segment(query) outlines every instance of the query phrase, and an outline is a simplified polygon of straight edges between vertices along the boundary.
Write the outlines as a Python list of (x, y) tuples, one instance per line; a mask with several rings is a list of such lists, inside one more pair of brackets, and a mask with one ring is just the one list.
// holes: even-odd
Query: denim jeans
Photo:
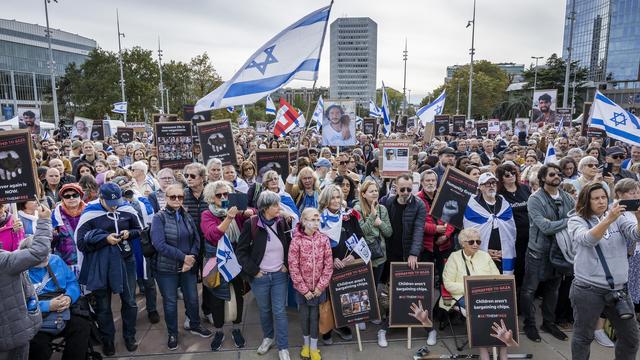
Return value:
[(606, 302), (604, 297), (611, 290), (596, 287), (589, 285), (574, 279), (570, 289), (569, 296), (573, 305), (574, 327), (573, 326), (574, 333), (571, 341), (572, 359), (576, 360), (589, 359), (590, 355), (590, 345), (594, 338), (594, 332), (598, 319), (603, 311), (611, 322), (616, 331), (617, 340), (615, 343), (615, 359), (621, 360), (628, 359), (635, 359), (639, 348), (639, 336), (638, 325), (634, 315), (631, 319), (623, 320), (619, 318), (615, 309), (614, 305)]
[[(124, 261), (126, 270), (126, 280), (124, 284), (123, 291), (120, 295), (121, 301), (121, 314), (123, 326), (123, 337), (128, 340), (134, 340), (136, 332), (137, 305), (135, 299), (136, 276), (135, 259), (131, 257)], [(111, 288), (97, 290), (91, 293), (95, 300), (95, 311), (101, 336), (103, 342), (113, 342), (115, 335), (115, 327), (111, 308), (112, 292)]]
[(288, 273), (278, 272), (264, 274), (258, 278), (254, 278), (251, 282), (251, 287), (257, 302), (260, 314), (260, 319), (264, 337), (274, 339), (274, 318), (275, 320), (275, 338), (277, 346), (279, 350), (288, 349), (288, 326), (287, 315), (285, 305), (287, 297), (288, 285)]
[(168, 333), (170, 335), (178, 336), (177, 311), (177, 292), (179, 286), (182, 290), (185, 306), (185, 312), (189, 320), (190, 327), (197, 328), (200, 324), (198, 309), (197, 278), (196, 273), (197, 269), (190, 270), (192, 271), (172, 274), (166, 274), (160, 273), (156, 274), (156, 278), (163, 300), (164, 317)]
[(562, 278), (556, 275), (545, 278), (547, 272), (544, 268), (551, 265), (547, 263), (548, 254), (544, 255), (528, 249), (525, 259), (525, 272), (522, 287), (520, 291), (520, 303), (522, 307), (522, 313), (524, 316), (524, 327), (536, 327), (535, 314), (536, 310), (534, 302), (535, 294), (539, 286), (542, 286), (542, 294), (543, 298), (542, 305), (542, 311), (543, 323), (551, 324), (555, 323), (555, 311), (558, 300), (558, 292)]

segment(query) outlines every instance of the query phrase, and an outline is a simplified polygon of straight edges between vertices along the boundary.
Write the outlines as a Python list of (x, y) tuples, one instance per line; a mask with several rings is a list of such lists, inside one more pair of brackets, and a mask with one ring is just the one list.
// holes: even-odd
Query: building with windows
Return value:
[[(46, 101), (51, 95), (51, 79), (49, 65), (49, 59), (48, 40), (46, 36), (46, 27), (14, 20), (0, 19), (0, 105), (3, 109), (3, 117), (12, 117), (18, 107), (26, 107), (41, 108), (43, 118), (53, 118), (50, 101)], [(79, 35), (56, 29), (51, 29), (52, 48), (55, 73), (57, 77), (64, 75), (66, 67), (71, 63), (82, 64), (88, 57), (89, 52), (97, 47), (96, 41)]]
[[(567, 59), (567, 48), (572, 47), (572, 61), (578, 61), (579, 66), (588, 68), (588, 80), (592, 81), (608, 96), (622, 107), (640, 109), (640, 0), (567, 0), (563, 44), (563, 57)], [(571, 37), (571, 19), (573, 19), (573, 36)]]
[(330, 26), (330, 98), (335, 99), (354, 99), (360, 104), (368, 104), (369, 99), (375, 99), (377, 60), (377, 24), (371, 19), (366, 17), (337, 18)]
[[(329, 89), (326, 87), (318, 87), (314, 89), (305, 87), (297, 88), (290, 88), (282, 88), (273, 93), (272, 98), (273, 101), (279, 101), (278, 99), (282, 97), (286, 101), (295, 106), (304, 106), (312, 103), (312, 112), (319, 97), (321, 96), (325, 99), (329, 98)], [(306, 107), (300, 110), (306, 111)]]

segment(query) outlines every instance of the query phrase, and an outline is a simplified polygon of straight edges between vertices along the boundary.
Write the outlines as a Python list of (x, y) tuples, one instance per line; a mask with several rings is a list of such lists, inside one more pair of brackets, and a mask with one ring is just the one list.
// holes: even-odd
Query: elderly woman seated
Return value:
[[(90, 322), (83, 317), (71, 313), (70, 309), (72, 305), (76, 303), (80, 297), (80, 288), (74, 272), (68, 267), (64, 260), (57, 255), (51, 253), (45, 261), (29, 269), (29, 277), (38, 295), (39, 304), (44, 320), (40, 330), (31, 341), (29, 359), (49, 359), (53, 353), (50, 344), (54, 338), (63, 337), (65, 344), (62, 359), (85, 359), (89, 345), (90, 329)], [(33, 237), (28, 237), (19, 244), (21, 249), (30, 248)]]

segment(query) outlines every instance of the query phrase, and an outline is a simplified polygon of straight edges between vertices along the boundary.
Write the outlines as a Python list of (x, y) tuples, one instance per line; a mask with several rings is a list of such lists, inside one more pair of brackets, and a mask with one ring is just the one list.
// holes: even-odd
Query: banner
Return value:
[[(389, 327), (431, 327), (433, 319), (433, 301), (436, 297), (434, 294), (434, 263), (419, 262), (415, 270), (411, 269), (406, 262), (390, 262), (389, 285)], [(425, 323), (413, 316), (415, 307), (420, 305), (422, 309), (427, 311), (428, 317), (427, 322)]]
[(322, 126), (322, 146), (352, 146), (356, 144), (356, 102), (353, 100), (324, 100), (325, 110)]
[(546, 124), (552, 124), (556, 122), (555, 114), (556, 110), (557, 90), (555, 89), (543, 89), (541, 90), (536, 90), (533, 95), (533, 121), (538, 123), (542, 122)]
[(104, 140), (104, 135), (105, 133), (103, 120), (94, 120), (91, 129), (91, 140)]
[(477, 182), (461, 171), (449, 165), (444, 175), (431, 208), (430, 213), (433, 217), (453, 226), (459, 229), (463, 229), (463, 223), (464, 211), (469, 200), (473, 196), (477, 193)]
[(256, 133), (261, 134), (266, 134), (267, 132), (267, 128), (268, 122), (262, 121), (256, 121)]
[(71, 132), (71, 139), (76, 140), (74, 139), (85, 140), (90, 140), (92, 135), (93, 125), (93, 120), (83, 118), (79, 119), (75, 117)]
[(379, 163), (382, 177), (394, 177), (405, 174), (409, 171), (410, 159), (410, 148), (412, 144), (411, 141), (405, 140), (382, 140), (379, 142), (380, 154), (380, 159)]
[(131, 142), (134, 138), (134, 129), (129, 127), (119, 127), (116, 132), (115, 136), (119, 143), (126, 144)]
[(189, 164), (193, 162), (193, 157), (192, 148), (193, 142), (191, 130), (191, 124), (188, 122), (158, 122), (154, 124), (155, 128), (155, 143), (157, 147), (157, 151), (160, 167), (161, 168), (183, 169), (185, 165)]
[(464, 133), (466, 128), (465, 127), (466, 116), (464, 115), (454, 115), (452, 116), (453, 128), (453, 133), (456, 134)]
[(274, 170), (281, 176), (283, 181), (285, 181), (289, 174), (289, 149), (285, 148), (286, 149), (260, 149), (256, 150), (256, 158), (257, 172), (256, 181), (262, 183), (262, 177), (268, 170)]
[(0, 204), (5, 203), (9, 203), (22, 202), (30, 200), (36, 200), (37, 196), (36, 173), (32, 156), (33, 150), (31, 142), (31, 135), (29, 130), (4, 131), (0, 132)]
[(361, 260), (353, 263), (341, 269), (334, 269), (329, 288), (331, 301), (334, 317), (336, 327), (343, 327), (373, 320), (380, 320), (380, 313), (378, 305), (377, 296), (371, 265), (366, 265)]
[(555, 125), (557, 128), (561, 122), (564, 128), (569, 127), (571, 126), (572, 118), (572, 109), (570, 108), (559, 108), (556, 110), (555, 121)]
[(377, 132), (377, 119), (375, 118), (364, 118), (363, 121), (363, 133), (367, 135), (369, 135), (376, 136)]
[(436, 137), (440, 137), (449, 135), (450, 116), (448, 115), (436, 115), (434, 118), (434, 123), (435, 135)]
[(224, 165), (236, 165), (237, 161), (235, 147), (235, 142), (233, 136), (231, 125), (231, 120), (227, 120), (215, 121), (198, 124), (198, 137), (201, 145), (203, 162), (206, 165), (211, 158), (217, 158), (221, 160)]

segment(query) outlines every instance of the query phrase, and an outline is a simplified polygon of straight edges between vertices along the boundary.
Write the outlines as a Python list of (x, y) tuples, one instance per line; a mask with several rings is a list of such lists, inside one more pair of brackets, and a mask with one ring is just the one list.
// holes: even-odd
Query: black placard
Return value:
[(488, 121), (486, 120), (477, 120), (476, 122), (475, 120), (476, 133), (477, 131), (477, 136), (486, 137), (488, 134)]
[(158, 150), (158, 157), (161, 168), (183, 169), (184, 166), (193, 162), (193, 155), (192, 150), (193, 142), (191, 130), (191, 124), (188, 122), (159, 122), (154, 124), (155, 128), (155, 144)]
[(134, 130), (133, 128), (123, 127), (118, 127), (115, 136), (119, 143), (127, 144), (128, 143), (134, 140)]
[(334, 269), (329, 287), (334, 318), (336, 327), (343, 327), (357, 324), (357, 323), (380, 319), (380, 313), (379, 309), (371, 264), (366, 264), (361, 260), (348, 265), (341, 269)]
[(449, 131), (450, 117), (449, 115), (435, 115), (434, 118), (434, 134), (436, 137), (449, 135)]
[(397, 133), (406, 133), (407, 127), (407, 122), (408, 116), (403, 116), (397, 115), (395, 121), (395, 127), (394, 131)]
[(104, 140), (104, 125), (103, 120), (94, 120), (92, 125), (91, 136), (91, 140)]
[(466, 174), (449, 165), (444, 175), (429, 214), (438, 219), (459, 229), (463, 229), (463, 220), (465, 208), (470, 198), (476, 194), (477, 190), (477, 182)]
[(197, 135), (197, 124), (211, 121), (211, 111), (207, 111), (196, 113), (194, 111), (195, 105), (189, 105), (185, 104), (183, 107), (183, 120), (192, 123), (192, 133), (195, 140), (199, 141)]
[(458, 134), (466, 132), (465, 127), (466, 116), (464, 115), (454, 115), (452, 116), (453, 128), (453, 133)]
[[(515, 277), (511, 275), (501, 275), (497, 276), (464, 276), (465, 295), (464, 299), (467, 316), (467, 328), (470, 347), (515, 346), (519, 341)], [(500, 325), (503, 320), (507, 330), (511, 330), (516, 344), (507, 344), (490, 334), (496, 334), (492, 329), (493, 324)]]
[(275, 170), (281, 176), (283, 181), (285, 181), (289, 173), (289, 149), (258, 149), (256, 152), (256, 158), (257, 172), (256, 181), (261, 182), (263, 174), (270, 170)]
[[(389, 327), (431, 327), (433, 319), (431, 309), (433, 309), (434, 273), (434, 263), (418, 263), (418, 267), (413, 271), (406, 262), (390, 262), (389, 309)], [(427, 310), (429, 317), (429, 323), (423, 323), (410, 315), (413, 304), (417, 305), (422, 305), (422, 309)]]
[(367, 135), (371, 135), (375, 136), (376, 134), (377, 120), (376, 118), (364, 118), (363, 121), (363, 133)]
[(31, 136), (29, 130), (18, 130), (14, 131), (4, 131), (0, 132), (0, 203), (22, 202), (37, 199), (37, 192), (36, 177), (32, 155), (32, 151)]
[(221, 160), (224, 165), (237, 165), (237, 160), (235, 146), (231, 125), (231, 120), (222, 120), (198, 124), (198, 135), (201, 145), (203, 161), (205, 165), (212, 158), (217, 158)]

